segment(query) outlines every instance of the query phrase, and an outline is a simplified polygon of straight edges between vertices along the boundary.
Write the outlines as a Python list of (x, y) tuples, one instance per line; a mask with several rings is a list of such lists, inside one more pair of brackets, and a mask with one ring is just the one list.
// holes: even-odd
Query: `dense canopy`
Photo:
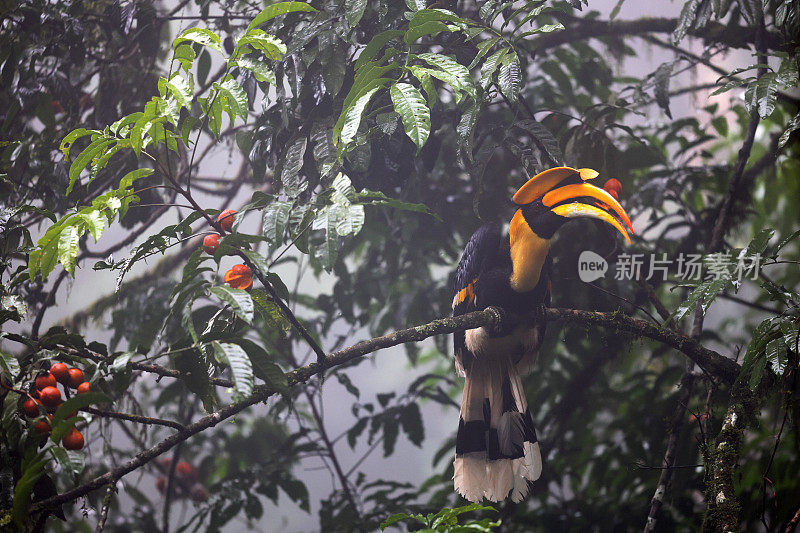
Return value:
[[(619, 1), (337, 0), (283, 2), (27, 0), (0, 5), (0, 399), (0, 529), (10, 531), (376, 530), (382, 525), (450, 531), (468, 522), (476, 531), (749, 530), (790, 531), (800, 520), (798, 364), (800, 309), (800, 160), (798, 66), (800, 6), (790, 0), (691, 0), (673, 5)], [(571, 221), (554, 237), (552, 301), (544, 347), (524, 383), (546, 466), (527, 500), (468, 507), (453, 490), (453, 459), (461, 381), (454, 373), (449, 333), (510, 319), (492, 310), (450, 319), (455, 266), (471, 234), (486, 221), (508, 223), (514, 208), (509, 198), (529, 176), (558, 165), (596, 169), (598, 186), (614, 177), (635, 231), (629, 247), (600, 222)]]

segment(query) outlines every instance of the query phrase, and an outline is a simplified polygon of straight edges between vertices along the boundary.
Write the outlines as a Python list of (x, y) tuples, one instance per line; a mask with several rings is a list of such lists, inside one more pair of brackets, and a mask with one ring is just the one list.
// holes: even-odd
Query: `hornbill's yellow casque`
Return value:
[(456, 369), (465, 379), (457, 436), (454, 469), (454, 488), (469, 501), (478, 502), (484, 497), (492, 501), (502, 501), (511, 492), (512, 501), (519, 502), (528, 493), (528, 482), (539, 478), (543, 466), (536, 434), (519, 375), (532, 364), (544, 336), (545, 324), (539, 310), (550, 303), (550, 238), (569, 218), (582, 217), (596, 218), (613, 226), (630, 242), (624, 224), (632, 231), (630, 220), (622, 207), (610, 192), (584, 182), (599, 175), (595, 170), (557, 167), (545, 171), (528, 180), (511, 198), (519, 207), (511, 220), (507, 237), (502, 238), (500, 224), (490, 223), (477, 230), (466, 246), (456, 272), (456, 295), (453, 302), (453, 316), (494, 306), (524, 318), (506, 331), (493, 332), (480, 328), (457, 332), (454, 339)]

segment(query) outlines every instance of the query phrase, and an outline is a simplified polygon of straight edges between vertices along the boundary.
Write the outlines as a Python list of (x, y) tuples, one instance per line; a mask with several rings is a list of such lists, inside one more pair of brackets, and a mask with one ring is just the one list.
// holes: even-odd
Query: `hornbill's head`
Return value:
[(609, 192), (586, 182), (598, 176), (598, 172), (591, 169), (576, 169), (568, 167), (556, 167), (544, 171), (529, 179), (512, 197), (513, 202), (520, 206), (511, 225), (525, 223), (541, 239), (549, 240), (558, 229), (571, 218), (584, 217), (599, 219), (609, 224), (619, 231), (630, 244), (630, 238), (625, 226), (633, 233), (633, 229), (629, 217), (617, 200)]

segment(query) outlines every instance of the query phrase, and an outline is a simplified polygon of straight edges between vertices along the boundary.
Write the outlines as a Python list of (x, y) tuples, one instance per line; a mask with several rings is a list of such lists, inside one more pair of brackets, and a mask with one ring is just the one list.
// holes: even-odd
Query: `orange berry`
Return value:
[(48, 373), (49, 374), (38, 376), (35, 380), (36, 389), (41, 390), (48, 386), (52, 387), (56, 387), (57, 383), (56, 379), (52, 374)]
[(89, 382), (82, 382), (77, 388), (77, 394), (81, 394), (90, 392), (91, 390)]
[(186, 480), (193, 482), (197, 480), (197, 472), (195, 468), (189, 463), (185, 461), (181, 461), (176, 464), (175, 473), (177, 478), (183, 481)]
[(49, 434), (51, 430), (50, 424), (44, 420), (37, 420), (34, 424), (34, 431), (39, 434)]
[(68, 383), (71, 388), (76, 388), (85, 381), (83, 372), (79, 369), (75, 368), (70, 368), (68, 371)]
[(77, 429), (73, 427), (62, 439), (62, 445), (65, 449), (70, 450), (79, 450), (83, 448), (84, 444), (84, 437)]
[(42, 404), (49, 408), (53, 408), (58, 406), (61, 402), (61, 393), (56, 387), (52, 386), (44, 387), (40, 392), (40, 397)]
[(249, 268), (243, 264), (237, 264), (225, 273), (224, 281), (231, 287), (246, 290), (252, 288), (252, 274)]
[(213, 255), (217, 249), (219, 245), (219, 235), (215, 233), (216, 234), (210, 234), (205, 236), (203, 240), (203, 245), (207, 253)]
[(218, 217), (218, 221), (222, 229), (227, 232), (231, 231), (235, 216), (237, 211), (228, 209), (223, 211)]
[(54, 376), (57, 381), (65, 385), (68, 383), (68, 368), (66, 364), (58, 362), (52, 365), (50, 369), (50, 373)]
[(39, 416), (39, 411), (37, 406), (40, 402), (29, 398), (24, 401), (22, 407), (24, 412), (26, 416), (33, 418)]

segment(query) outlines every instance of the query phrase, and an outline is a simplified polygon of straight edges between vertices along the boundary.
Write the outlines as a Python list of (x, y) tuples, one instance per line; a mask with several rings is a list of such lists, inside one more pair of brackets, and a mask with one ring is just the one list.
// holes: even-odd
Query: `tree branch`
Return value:
[[(678, 18), (643, 18), (632, 20), (617, 20), (613, 21), (581, 19), (561, 16), (568, 22), (574, 22), (561, 31), (549, 33), (531, 41), (531, 48), (538, 52), (580, 40), (592, 38), (615, 37), (626, 35), (638, 35), (650, 33), (672, 33), (678, 25)], [(702, 27), (689, 29), (688, 35), (700, 38), (707, 41), (724, 44), (728, 46), (744, 48), (756, 41), (757, 29), (752, 27), (726, 26), (715, 22), (711, 22)], [(780, 48), (784, 39), (776, 32), (765, 32), (765, 45), (771, 49)]]
[[(402, 330), (361, 342), (328, 355), (324, 365), (314, 362), (286, 374), (289, 387), (304, 382), (328, 368), (338, 366), (381, 349), (405, 343), (420, 341), (432, 336), (481, 327), (497, 330), (503, 321), (503, 314), (494, 307), (455, 317), (439, 319), (423, 325)], [(738, 373), (739, 365), (716, 352), (706, 348), (695, 340), (673, 331), (617, 313), (606, 313), (567, 309), (552, 308), (545, 310), (545, 319), (550, 320), (563, 320), (587, 325), (608, 327), (657, 340), (681, 351), (696, 363), (727, 383), (732, 383)], [(141, 452), (124, 464), (105, 473), (84, 484), (56, 496), (34, 503), (30, 510), (36, 511), (52, 507), (78, 498), (136, 469), (194, 435), (209, 428), (255, 404), (265, 401), (278, 392), (265, 385), (260, 385), (251, 396), (224, 407), (186, 426), (154, 446)]]
[(108, 514), (113, 496), (116, 491), (115, 483), (109, 483), (107, 489), (106, 493), (102, 501), (101, 509), (98, 523), (95, 529), (95, 533), (102, 533), (103, 529), (108, 517)]
[(180, 430), (185, 427), (181, 424), (171, 420), (155, 418), (132, 414), (102, 410), (90, 407), (83, 407), (80, 410), (102, 417), (129, 421), (147, 425), (158, 425), (170, 427)]

